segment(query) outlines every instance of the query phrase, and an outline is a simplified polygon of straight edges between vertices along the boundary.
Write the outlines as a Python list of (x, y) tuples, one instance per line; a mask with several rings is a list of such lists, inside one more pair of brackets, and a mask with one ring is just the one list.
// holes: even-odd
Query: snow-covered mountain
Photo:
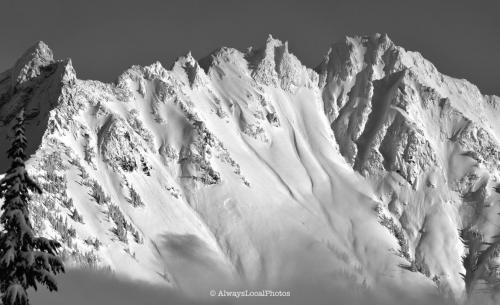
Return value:
[(206, 294), (211, 287), (286, 287), (295, 283), (320, 283), (325, 288), (342, 286), (367, 290), (398, 289), (411, 296), (438, 293), (454, 301), (463, 301), (466, 289), (472, 293), (499, 283), (500, 245), (495, 244), (500, 223), (498, 186), (500, 165), (500, 97), (482, 95), (474, 85), (439, 73), (434, 65), (420, 55), (397, 46), (385, 35), (347, 38), (334, 44), (317, 69), (305, 67), (289, 50), (287, 44), (269, 36), (263, 48), (244, 51), (224, 47), (197, 62), (190, 53), (178, 59), (169, 70), (158, 62), (146, 67), (132, 66), (112, 84), (78, 79), (70, 60), (54, 60), (52, 51), (42, 41), (32, 47), (10, 69), (0, 74), (0, 172), (5, 172), (9, 163), (5, 153), (15, 115), (24, 106), (27, 114), (29, 170), (46, 192), (34, 198), (33, 221), (38, 233), (63, 241), (68, 264), (110, 269), (135, 279), (169, 285), (190, 294)]

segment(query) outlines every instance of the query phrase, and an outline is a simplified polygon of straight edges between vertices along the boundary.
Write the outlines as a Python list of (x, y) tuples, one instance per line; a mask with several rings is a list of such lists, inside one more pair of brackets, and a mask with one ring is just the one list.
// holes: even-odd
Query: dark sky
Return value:
[(231, 46), (242, 50), (251, 45), (262, 46), (269, 33), (282, 40), (288, 40), (291, 49), (308, 67), (314, 67), (319, 63), (331, 44), (346, 35), (365, 34), (384, 31), (399, 45), (409, 50), (417, 50), (434, 63), (441, 72), (459, 78), (465, 78), (479, 86), (483, 93), (500, 95), (500, 0), (428, 0), (400, 1), (368, 0), (363, 1), (267, 0), (178, 0), (174, 1), (124, 0), (82, 0), (78, 1), (60, 0), (0, 0), (0, 71), (9, 68), (25, 49), (38, 40), (43, 40), (52, 48), (57, 58), (71, 57), (79, 78), (112, 81), (124, 70), (134, 64), (147, 65), (159, 59), (167, 68), (179, 56), (191, 50), (196, 58), (201, 58), (220, 46)]

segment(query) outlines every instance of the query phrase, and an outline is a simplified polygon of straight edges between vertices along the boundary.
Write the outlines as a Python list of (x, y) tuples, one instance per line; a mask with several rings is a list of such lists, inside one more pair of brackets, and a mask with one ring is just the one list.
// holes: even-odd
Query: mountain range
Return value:
[(408, 51), (396, 45), (385, 33), (346, 38), (334, 43), (316, 68), (305, 67), (290, 51), (287, 43), (269, 36), (262, 48), (250, 48), (244, 52), (225, 46), (198, 60), (188, 53), (166, 70), (159, 61), (147, 66), (132, 66), (111, 83), (79, 79), (69, 59), (57, 61), (48, 45), (40, 41), (26, 51), (11, 68), (0, 75), (0, 174), (10, 165), (6, 155), (16, 114), (24, 107), (27, 119), (28, 170), (45, 192), (34, 196), (30, 209), (35, 230), (42, 235), (57, 239), (65, 245), (62, 254), (68, 266), (107, 270), (137, 280), (169, 286), (193, 296), (207, 294), (208, 289), (252, 287), (286, 287), (313, 282), (316, 287), (376, 291), (397, 290), (408, 296), (437, 295), (458, 303), (467, 299), (494, 305), (500, 274), (499, 209), (500, 169), (500, 97), (483, 95), (474, 84), (442, 74), (418, 52)]

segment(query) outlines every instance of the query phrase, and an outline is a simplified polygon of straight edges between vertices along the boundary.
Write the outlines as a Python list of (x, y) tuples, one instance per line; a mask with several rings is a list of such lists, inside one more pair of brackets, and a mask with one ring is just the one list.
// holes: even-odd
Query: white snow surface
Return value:
[[(0, 172), (5, 172), (9, 164), (4, 151), (9, 144), (10, 127), (18, 110), (23, 106), (28, 114), (29, 172), (46, 188), (45, 195), (35, 198), (32, 209), (37, 233), (63, 241), (68, 267), (103, 268), (130, 279), (167, 286), (193, 297), (206, 296), (210, 289), (296, 287), (296, 283), (314, 283), (315, 289), (347, 288), (364, 291), (397, 291), (412, 299), (437, 294), (457, 303), (465, 300), (462, 258), (467, 252), (458, 231), (465, 228), (480, 231), (488, 242), (497, 234), (500, 216), (496, 215), (500, 195), (493, 190), (499, 180), (500, 98), (482, 95), (473, 84), (443, 75), (418, 53), (396, 46), (386, 35), (351, 37), (334, 44), (322, 63), (314, 70), (306, 67), (289, 51), (288, 44), (269, 36), (264, 47), (243, 52), (224, 47), (197, 62), (190, 53), (176, 61), (169, 70), (157, 62), (145, 67), (133, 66), (111, 84), (77, 78), (70, 60), (56, 61), (45, 43), (37, 43), (9, 70), (0, 75)], [(478, 282), (493, 281), (496, 256), (492, 256)], [(109, 211), (118, 209), (127, 223), (125, 239), (115, 231), (120, 222)], [(96, 188), (101, 188), (107, 198), (101, 202), (91, 195)], [(136, 191), (142, 204), (134, 206), (131, 194)], [(75, 208), (83, 221), (72, 218)], [(483, 303), (496, 301), (487, 297)]]

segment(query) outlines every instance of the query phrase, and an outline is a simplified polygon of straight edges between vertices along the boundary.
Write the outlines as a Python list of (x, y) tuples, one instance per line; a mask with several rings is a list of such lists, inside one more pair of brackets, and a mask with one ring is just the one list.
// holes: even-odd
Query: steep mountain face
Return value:
[[(114, 84), (78, 79), (70, 60), (56, 61), (47, 45), (39, 43), (28, 50), (10, 70), (0, 74), (0, 139), (7, 148), (14, 115), (24, 106), (28, 115), (29, 170), (46, 191), (33, 199), (33, 224), (39, 233), (62, 240), (67, 263), (113, 270), (134, 278), (169, 285), (194, 294), (206, 294), (207, 288), (251, 286), (265, 287), (317, 282), (326, 288), (341, 285), (369, 290), (395, 288), (411, 295), (438, 293), (460, 302), (466, 293), (495, 285), (499, 279), (496, 262), (500, 252), (495, 240), (500, 222), (497, 187), (499, 171), (500, 98), (483, 95), (470, 83), (445, 76), (419, 54), (397, 46), (385, 35), (348, 38), (333, 45), (316, 71), (306, 67), (288, 50), (288, 45), (269, 36), (264, 47), (243, 52), (224, 47), (198, 62), (189, 54), (178, 59), (168, 71), (158, 62), (146, 67), (134, 66), (120, 75)], [(5, 172), (8, 164), (3, 148), (0, 154), (0, 172)]]
[[(498, 97), (482, 96), (477, 88), (466, 81), (454, 79), (441, 74), (418, 53), (410, 52), (396, 46), (385, 36), (349, 38), (342, 42), (335, 44), (319, 68), (325, 110), (343, 156), (352, 167), (370, 180), (379, 198), (404, 232), (403, 244), (409, 246), (404, 256), (410, 258), (412, 267), (422, 272), (442, 285), (443, 279), (449, 288), (457, 294), (464, 282), (457, 274), (462, 273), (462, 256), (467, 254), (463, 249), (459, 234), (461, 229), (466, 243), (470, 243), (471, 235), (479, 234), (481, 241), (496, 242), (491, 236), (496, 234), (498, 194), (493, 190), (498, 184), (499, 147), (498, 142)], [(484, 260), (488, 275), (466, 271), (477, 280), (486, 276), (488, 281), (498, 278), (495, 265), (489, 260)], [(474, 249), (481, 252), (485, 248)]]

